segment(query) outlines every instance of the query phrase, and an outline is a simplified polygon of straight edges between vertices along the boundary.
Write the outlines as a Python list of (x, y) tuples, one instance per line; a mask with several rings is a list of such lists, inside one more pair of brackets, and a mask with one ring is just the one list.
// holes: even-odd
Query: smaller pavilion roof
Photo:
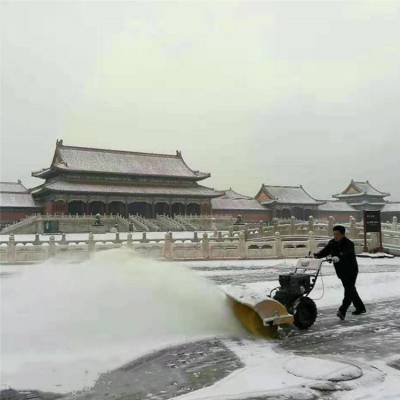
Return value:
[(324, 211), (345, 212), (358, 212), (358, 211), (346, 202), (342, 201), (334, 200), (336, 201), (327, 200), (318, 206), (318, 210), (320, 211)]
[(384, 207), (381, 210), (382, 213), (387, 212), (400, 213), (400, 202), (387, 202), (389, 203), (385, 203)]
[(30, 192), (28, 190), (20, 181), (16, 182), (0, 182), (0, 207), (19, 208), (36, 208), (38, 207), (35, 203)]
[(219, 197), (211, 199), (211, 205), (213, 210), (225, 210), (258, 211), (264, 211), (266, 210), (255, 198), (241, 194), (235, 191), (231, 188), (224, 191), (224, 194)]
[(263, 184), (260, 189), (256, 197), (257, 197), (262, 193), (266, 196), (266, 200), (262, 200), (260, 204), (267, 205), (274, 203), (289, 204), (313, 205), (317, 205), (321, 203), (306, 192), (302, 185), (294, 186), (279, 186), (267, 185)]
[(340, 193), (333, 195), (333, 197), (338, 198), (351, 198), (363, 196), (384, 197), (390, 196), (390, 193), (383, 192), (377, 189), (373, 186), (371, 184), (368, 180), (366, 181), (356, 181), (352, 179), (349, 185)]

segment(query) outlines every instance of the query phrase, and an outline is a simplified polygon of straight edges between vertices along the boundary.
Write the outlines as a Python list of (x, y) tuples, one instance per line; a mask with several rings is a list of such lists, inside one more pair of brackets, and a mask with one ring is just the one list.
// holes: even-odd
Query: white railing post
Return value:
[(296, 232), (296, 218), (295, 216), (291, 216), (290, 223), (290, 234), (294, 235)]
[(313, 231), (309, 231), (308, 238), (308, 250), (310, 253), (311, 254), (315, 253), (317, 249), (317, 243), (315, 239), (314, 233)]
[(357, 230), (356, 221), (354, 217), (352, 216), (350, 216), (349, 224), (350, 226), (349, 231), (349, 236), (352, 238), (357, 238)]
[(55, 238), (52, 234), (49, 239), (49, 255), (50, 257), (54, 257), (56, 254), (56, 247), (55, 242)]
[(202, 255), (204, 259), (209, 259), (210, 253), (209, 239), (207, 233), (204, 233), (202, 239)]
[(133, 246), (133, 240), (132, 233), (129, 232), (127, 236), (127, 246), (130, 248), (134, 247)]
[(89, 232), (88, 245), (88, 250), (90, 254), (94, 252), (95, 252), (95, 247), (94, 236), (92, 232)]
[(309, 233), (310, 231), (314, 231), (314, 220), (313, 216), (310, 215), (308, 221), (308, 229)]
[(242, 230), (239, 235), (239, 250), (240, 258), (242, 259), (246, 259), (248, 258), (247, 249), (247, 244), (245, 234)]
[(398, 227), (398, 218), (395, 216), (393, 216), (392, 223), (392, 229), (393, 231), (397, 231)]
[(172, 232), (167, 232), (165, 235), (165, 239), (164, 243), (163, 254), (166, 259), (171, 260), (173, 259), (173, 245), (174, 245), (172, 236)]
[(283, 254), (282, 249), (282, 240), (280, 236), (280, 232), (275, 232), (274, 246), (275, 254), (276, 257), (282, 257)]
[(329, 216), (328, 221), (327, 231), (327, 235), (328, 237), (332, 235), (333, 228), (335, 224), (335, 218), (333, 216)]
[(14, 234), (10, 234), (9, 237), (8, 245), (7, 250), (7, 262), (11, 263), (15, 263), (16, 261), (16, 247), (15, 238)]

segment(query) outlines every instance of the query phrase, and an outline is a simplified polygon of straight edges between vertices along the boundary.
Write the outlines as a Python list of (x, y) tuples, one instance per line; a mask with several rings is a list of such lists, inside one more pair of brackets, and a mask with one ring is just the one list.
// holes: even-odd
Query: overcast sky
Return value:
[(232, 188), (244, 194), (255, 195), (262, 183), (283, 185), (302, 184), (314, 197), (325, 198), (343, 189), (351, 179), (368, 179), (379, 189), (392, 193), (392, 200), (400, 200), (400, 2), (235, 2), (19, 2), (1, 1), (1, 180), (15, 180), (19, 178), (28, 186), (40, 184), (41, 180), (30, 177), (30, 172), (50, 165), (57, 137), (63, 138), (65, 144), (140, 151), (174, 153), (179, 148), (190, 166), (213, 174), (204, 184), (219, 189)]

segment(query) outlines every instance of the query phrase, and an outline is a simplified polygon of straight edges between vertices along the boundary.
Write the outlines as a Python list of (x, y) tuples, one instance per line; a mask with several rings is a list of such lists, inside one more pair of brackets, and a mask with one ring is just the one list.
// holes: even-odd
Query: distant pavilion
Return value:
[(311, 216), (318, 216), (318, 206), (324, 202), (314, 199), (310, 194), (306, 192), (302, 185), (294, 186), (276, 186), (263, 184), (255, 197), (265, 208), (271, 211), (273, 218), (289, 218), (293, 216), (298, 219), (304, 220)]
[(213, 215), (229, 215), (233, 217), (241, 216), (245, 222), (252, 222), (267, 221), (271, 219), (271, 212), (260, 204), (255, 198), (238, 193), (231, 188), (224, 191), (224, 195), (220, 197), (211, 199), (211, 202)]
[(332, 196), (339, 200), (347, 203), (358, 210), (381, 210), (386, 204), (385, 198), (391, 195), (381, 191), (372, 186), (368, 181), (359, 181), (351, 180), (347, 187), (340, 193)]

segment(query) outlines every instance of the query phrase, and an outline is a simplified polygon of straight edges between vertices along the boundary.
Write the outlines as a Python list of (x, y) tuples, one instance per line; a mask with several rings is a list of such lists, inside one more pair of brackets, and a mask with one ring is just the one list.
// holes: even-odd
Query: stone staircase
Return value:
[[(129, 227), (130, 223), (129, 219), (125, 218), (124, 217), (120, 215), (116, 215), (115, 218), (118, 223), (125, 228), (126, 231), (129, 231)], [(134, 230), (134, 231), (136, 230), (134, 225), (133, 224)]]
[(175, 220), (179, 222), (180, 224), (184, 226), (185, 230), (190, 231), (195, 231), (199, 229), (198, 227), (197, 227), (183, 216), (177, 216), (179, 215), (175, 216)]
[(22, 220), (15, 223), (7, 226), (1, 230), (0, 234), (6, 234), (13, 233), (20, 229), (33, 223), (40, 220), (41, 219), (41, 215), (39, 215), (35, 214), (27, 217)]
[(135, 231), (146, 231), (144, 232), (150, 231), (149, 227), (141, 220), (144, 218), (142, 218), (137, 215), (129, 215), (129, 221), (133, 224)]
[(165, 215), (157, 215), (157, 221), (159, 225), (164, 229), (161, 230), (170, 231), (184, 231), (186, 230), (185, 226), (178, 221), (173, 218), (169, 217)]

